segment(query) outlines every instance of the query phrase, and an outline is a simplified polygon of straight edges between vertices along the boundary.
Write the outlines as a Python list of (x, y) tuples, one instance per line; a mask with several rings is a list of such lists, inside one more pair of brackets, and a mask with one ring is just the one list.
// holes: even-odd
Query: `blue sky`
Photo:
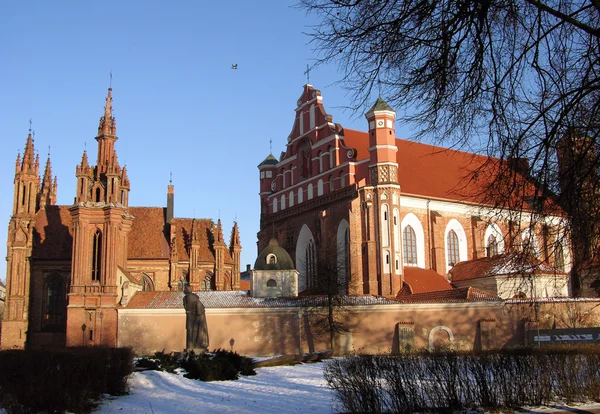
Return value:
[[(295, 7), (296, 1), (229, 1), (225, 2), (181, 1), (111, 1), (93, 2), (71, 1), (5, 1), (0, 3), (0, 119), (3, 150), (0, 154), (0, 240), (5, 240), (12, 207), (14, 168), (17, 153), (23, 151), (31, 117), (42, 169), (50, 146), (53, 174), (58, 176), (58, 204), (72, 204), (75, 191), (75, 169), (85, 148), (94, 165), (97, 153), (95, 137), (112, 71), (113, 105), (119, 139), (116, 144), (120, 165), (126, 165), (131, 182), (130, 206), (165, 206), (170, 171), (175, 185), (175, 216), (222, 219), (228, 240), (231, 226), (236, 217), (240, 227), (242, 246), (242, 269), (257, 257), (256, 234), (259, 228), (258, 165), (269, 153), (269, 140), (273, 140), (273, 152), (277, 157), (283, 151), (293, 124), (295, 104), (306, 82), (305, 67), (318, 57), (305, 33), (316, 20)], [(326, 108), (336, 122), (348, 128), (366, 130), (366, 122), (362, 116), (343, 109), (350, 101), (345, 91), (334, 83), (342, 77), (334, 65), (315, 67), (310, 73), (311, 84), (322, 91)], [(5, 280), (5, 263), (0, 262), (0, 279)], [(232, 63), (238, 64), (238, 70), (231, 70)]]

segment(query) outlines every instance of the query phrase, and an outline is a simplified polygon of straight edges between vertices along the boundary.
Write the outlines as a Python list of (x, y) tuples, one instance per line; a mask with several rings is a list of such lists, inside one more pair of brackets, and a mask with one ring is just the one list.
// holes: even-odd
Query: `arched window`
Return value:
[(486, 229), (484, 237), (484, 243), (487, 257), (491, 257), (495, 255), (504, 253), (504, 238), (500, 229), (496, 223), (490, 223)]
[(307, 191), (307, 199), (310, 200), (313, 198), (313, 186), (311, 182), (308, 186)]
[(298, 190), (297, 200), (298, 204), (302, 203), (303, 201), (303, 190), (304, 189), (300, 188)]
[(402, 234), (403, 240), (403, 254), (404, 264), (410, 266), (418, 266), (417, 253), (417, 240), (415, 232), (413, 228), (408, 224), (404, 229)]
[(294, 193), (295, 192), (291, 191), (289, 193), (289, 207), (292, 207), (294, 204)]
[(334, 157), (335, 153), (335, 148), (330, 146), (329, 152), (330, 166), (328, 167), (333, 168), (334, 166), (334, 161), (335, 161)]
[(317, 287), (317, 279), (316, 256), (316, 252), (313, 238), (311, 239), (308, 244), (306, 251), (305, 260), (307, 265), (306, 269), (307, 273), (308, 284), (308, 288), (313, 288)]
[(54, 273), (47, 277), (45, 284), (44, 306), (43, 317), (43, 330), (58, 331), (64, 330), (66, 326), (66, 289), (65, 282), (59, 274)]
[(316, 268), (317, 260), (314, 239), (311, 231), (305, 223), (301, 228), (296, 241), (296, 251), (295, 255), (296, 259), (296, 266), (299, 273), (298, 278), (298, 291), (301, 292), (308, 288), (313, 287), (316, 283)]
[(304, 132), (304, 119), (303, 115), (304, 115), (302, 111), (300, 111), (299, 114), (299, 132), (301, 136)]
[(334, 180), (333, 175), (330, 175), (329, 178), (329, 192), (333, 192), (334, 190)]
[(207, 272), (207, 273), (203, 280), (202, 279), (201, 287), (201, 291), (209, 291), (213, 290), (212, 287), (212, 279), (211, 274)]
[(267, 255), (266, 260), (267, 264), (276, 264), (277, 262), (277, 258), (274, 253), (273, 255), (272, 253)]
[(338, 225), (336, 246), (337, 248), (337, 265), (338, 281), (339, 293), (346, 293), (347, 282), (350, 277), (350, 244), (349, 225), (347, 220), (342, 219)]
[(101, 200), (101, 191), (99, 187), (97, 187), (95, 193), (95, 202), (100, 202)]
[(381, 208), (381, 226), (382, 242), (384, 247), (390, 246), (390, 236), (389, 213), (389, 209), (387, 204), (383, 204)]
[(281, 210), (284, 210), (286, 207), (286, 198), (284, 194), (282, 194), (281, 199)]
[(267, 287), (277, 287), (277, 281), (274, 279), (269, 279), (267, 282)]
[(391, 265), (390, 260), (391, 262), (390, 253), (388, 250), (384, 251), (384, 272), (386, 273), (390, 273), (391, 271)]
[(498, 255), (498, 242), (495, 235), (494, 234), (490, 234), (487, 240), (487, 246), (486, 248), (487, 252), (487, 257), (492, 257)]
[(557, 270), (563, 272), (565, 267), (564, 252), (562, 244), (559, 242), (557, 242), (555, 248), (554, 254), (555, 260), (555, 266)]
[(309, 115), (309, 123), (310, 129), (316, 128), (315, 127), (315, 108), (314, 103), (312, 106), (311, 104)]
[(151, 277), (148, 275), (144, 273), (142, 275), (142, 279), (143, 291), (154, 291), (154, 283)]
[(450, 230), (447, 235), (447, 258), (450, 268), (460, 261), (460, 255), (459, 240), (457, 235), (454, 230)]
[(319, 179), (317, 185), (317, 196), (319, 196), (323, 195), (323, 180), (321, 179)]
[(345, 176), (343, 172), (340, 172), (339, 178), (340, 180), (340, 188), (344, 188), (345, 186)]
[(273, 213), (276, 213), (278, 210), (278, 200), (275, 196), (275, 198), (273, 198)]
[(100, 229), (96, 229), (96, 231), (93, 236), (92, 257), (92, 281), (99, 282), (101, 277), (102, 253), (102, 235)]

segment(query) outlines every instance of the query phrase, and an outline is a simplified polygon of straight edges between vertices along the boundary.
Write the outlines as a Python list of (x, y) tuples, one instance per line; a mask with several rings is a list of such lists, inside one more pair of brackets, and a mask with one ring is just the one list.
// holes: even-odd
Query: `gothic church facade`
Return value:
[(57, 179), (52, 176), (50, 157), (48, 158), (42, 179), (31, 133), (27, 137), (24, 153), (16, 158), (13, 209), (8, 231), (6, 307), (2, 329), (1, 348), (98, 345), (115, 346), (117, 342), (117, 310), (128, 302), (136, 291), (160, 290), (164, 291), (181, 290), (184, 283), (189, 283), (193, 290), (238, 290), (240, 286), (240, 238), (237, 223), (233, 225), (228, 245), (225, 241), (220, 220), (179, 218), (174, 217), (174, 186), (168, 185), (166, 207), (129, 207), (130, 184), (126, 168), (119, 165), (115, 145), (117, 139), (115, 119), (112, 112), (112, 89), (109, 89), (96, 138), (98, 149), (96, 165), (90, 165), (86, 151), (76, 169), (77, 184), (74, 203), (70, 205), (56, 205)]

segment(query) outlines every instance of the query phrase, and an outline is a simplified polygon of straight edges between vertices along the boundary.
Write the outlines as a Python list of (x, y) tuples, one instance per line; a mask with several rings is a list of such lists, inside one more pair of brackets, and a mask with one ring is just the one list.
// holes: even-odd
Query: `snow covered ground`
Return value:
[[(329, 390), (323, 377), (323, 362), (297, 365), (259, 368), (256, 376), (243, 376), (240, 380), (234, 381), (204, 382), (188, 379), (180, 375), (156, 371), (134, 372), (130, 379), (130, 395), (118, 397), (106, 396), (102, 403), (94, 412), (102, 414), (115, 413), (148, 413), (152, 414), (171, 413), (200, 413), (204, 414), (247, 413), (275, 414), (294, 413), (337, 413), (342, 409), (335, 400), (333, 392)], [(519, 410), (515, 413), (600, 413), (600, 404), (594, 403), (571, 407), (559, 404), (548, 407), (538, 407)], [(4, 414), (0, 408), (0, 414)]]
[(112, 413), (220, 413), (277, 413), (331, 413), (337, 411), (333, 392), (329, 390), (323, 377), (323, 362), (299, 365), (259, 368), (256, 376), (242, 376), (240, 380), (234, 381), (203, 382), (189, 379), (179, 375), (156, 371), (134, 372), (130, 379), (130, 395), (118, 397), (107, 396), (95, 412), (103, 414)]

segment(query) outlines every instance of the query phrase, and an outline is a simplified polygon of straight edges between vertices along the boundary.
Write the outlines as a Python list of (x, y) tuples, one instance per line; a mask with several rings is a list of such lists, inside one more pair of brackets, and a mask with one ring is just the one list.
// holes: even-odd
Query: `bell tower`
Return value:
[(368, 293), (389, 296), (395, 296), (402, 286), (403, 265), (402, 260), (400, 214), (399, 215), (400, 186), (398, 178), (397, 148), (395, 134), (395, 111), (380, 97), (365, 115), (369, 125), (369, 149), (370, 157), (369, 168), (370, 189), (362, 192), (364, 208), (368, 210), (367, 216), (371, 218), (369, 222), (371, 239), (367, 240), (365, 248), (367, 252), (369, 270)]
[(97, 162), (95, 166), (89, 166), (87, 153), (84, 151), (81, 164), (76, 167), (77, 184), (75, 202), (69, 209), (73, 223), (73, 246), (70, 291), (68, 295), (67, 321), (67, 346), (78, 346), (97, 345), (116, 346), (117, 322), (116, 308), (118, 268), (126, 269), (128, 236), (134, 218), (128, 213), (128, 198), (130, 186), (125, 167), (119, 165), (114, 145), (117, 140), (115, 119), (112, 112), (112, 88), (109, 88), (103, 115), (100, 119), (96, 140), (98, 144)]
[(40, 184), (39, 171), (39, 157), (34, 155), (34, 144), (32, 134), (30, 129), (26, 142), (22, 160), (20, 154), (17, 157), (15, 168), (13, 209), (8, 231), (7, 254), (7, 289), (6, 308), (3, 323), (2, 341), (1, 348), (25, 348), (27, 335), (30, 292), (31, 260), (33, 245), (33, 228), (35, 224), (35, 217)]

